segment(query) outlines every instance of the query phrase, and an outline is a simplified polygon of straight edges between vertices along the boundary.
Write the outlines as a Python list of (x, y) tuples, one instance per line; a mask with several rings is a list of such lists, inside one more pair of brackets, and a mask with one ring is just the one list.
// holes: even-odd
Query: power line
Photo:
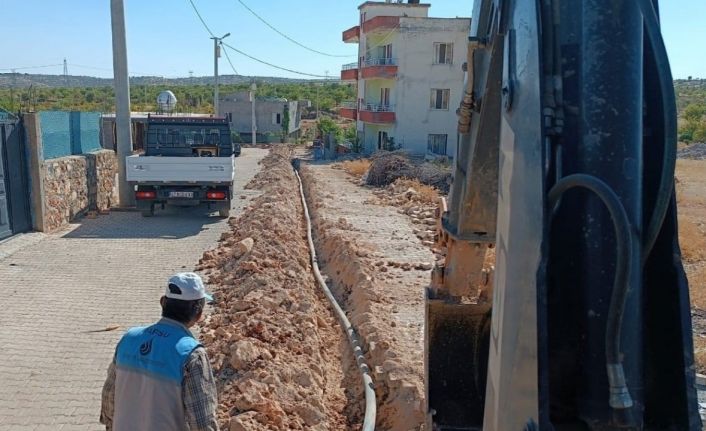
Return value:
[(327, 78), (329, 77), (324, 75), (320, 75), (304, 72), (302, 72), (287, 68), (279, 66), (257, 58), (238, 49), (226, 43), (221, 43), (225, 46), (242, 55), (251, 59), (255, 61), (277, 69), (300, 75), (321, 78)]
[[(297, 71), (295, 70), (279, 66), (257, 58), (250, 55), (224, 42), (221, 42), (221, 45), (226, 47), (238, 53), (255, 61), (269, 66), (277, 69), (300, 75), (314, 77), (323, 78), (327, 78), (326, 76)], [(199, 12), (196, 6), (192, 0), (188, 0), (197, 16), (208, 33), (213, 37), (216, 37)]]
[[(233, 71), (235, 75), (239, 75), (232, 62), (227, 51), (228, 50), (223, 50), (223, 52), (227, 60)], [(223, 44), (221, 41), (221, 45)]]
[(272, 25), (254, 11), (246, 4), (241, 0), (237, 0), (240, 4), (254, 16), (263, 23), (281, 36), (293, 43), (307, 50), (324, 56), (333, 57), (356, 57), (356, 55), (342, 55), (326, 53), (307, 46), (301, 43), (277, 29), (276, 27)]
[(10, 68), (0, 68), (0, 70), (7, 70), (11, 71), (16, 70), (21, 70), (34, 69), (45, 68), (63, 66), (63, 62), (58, 64), (41, 65), (35, 66), (14, 67)]
[(194, 11), (201, 22), (209, 34), (213, 37), (215, 37), (215, 35), (211, 30), (199, 12), (196, 6), (193, 1), (194, 0), (189, 0), (190, 3)]

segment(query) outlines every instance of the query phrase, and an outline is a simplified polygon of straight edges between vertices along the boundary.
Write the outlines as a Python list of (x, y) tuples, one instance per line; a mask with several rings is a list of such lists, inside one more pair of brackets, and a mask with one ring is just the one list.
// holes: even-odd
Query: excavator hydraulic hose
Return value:
[[(609, 404), (616, 411), (630, 409), (633, 405), (626, 383), (620, 353), (620, 341), (622, 321), (629, 287), (629, 281), (632, 270), (632, 256), (635, 251), (632, 246), (631, 227), (626, 212), (615, 192), (603, 181), (593, 176), (585, 174), (574, 174), (563, 178), (556, 183), (549, 192), (548, 201), (550, 210), (554, 211), (562, 194), (571, 189), (579, 187), (590, 190), (599, 197), (608, 210), (614, 226), (616, 246), (616, 268), (613, 287), (606, 324), (605, 346), (606, 356), (606, 365), (610, 390)], [(626, 416), (621, 412), (620, 416)]]

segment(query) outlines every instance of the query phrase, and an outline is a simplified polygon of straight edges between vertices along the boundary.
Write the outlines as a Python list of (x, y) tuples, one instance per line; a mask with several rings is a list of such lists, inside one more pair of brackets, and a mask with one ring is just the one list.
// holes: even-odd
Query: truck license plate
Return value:
[(193, 198), (193, 192), (170, 192), (169, 197), (172, 198)]

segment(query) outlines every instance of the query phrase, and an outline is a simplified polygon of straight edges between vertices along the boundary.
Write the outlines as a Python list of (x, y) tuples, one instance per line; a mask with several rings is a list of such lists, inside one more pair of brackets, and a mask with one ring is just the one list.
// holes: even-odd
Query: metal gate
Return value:
[(10, 117), (9, 119), (0, 119), (0, 239), (19, 233), (31, 230), (31, 217), (29, 201), (29, 186), (25, 148), (24, 128), (21, 120)]

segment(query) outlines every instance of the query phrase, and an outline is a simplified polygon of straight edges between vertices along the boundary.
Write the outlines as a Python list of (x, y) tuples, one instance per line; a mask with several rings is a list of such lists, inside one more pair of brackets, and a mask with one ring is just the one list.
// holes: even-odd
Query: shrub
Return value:
[(356, 160), (345, 161), (340, 164), (343, 170), (352, 175), (358, 177), (362, 177), (368, 170), (372, 162), (368, 159), (358, 159)]

